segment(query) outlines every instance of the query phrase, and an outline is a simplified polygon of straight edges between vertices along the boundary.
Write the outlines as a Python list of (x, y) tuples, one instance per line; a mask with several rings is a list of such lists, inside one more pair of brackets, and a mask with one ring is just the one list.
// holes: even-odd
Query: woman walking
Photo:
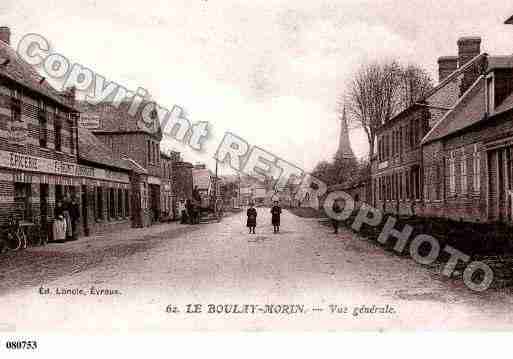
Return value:
[(281, 208), (278, 201), (275, 201), (273, 206), (270, 211), (272, 215), (272, 224), (274, 228), (274, 233), (279, 233), (280, 222), (281, 216)]
[(247, 213), (247, 227), (249, 228), (249, 232), (251, 235), (251, 233), (255, 234), (256, 221), (257, 215), (257, 211), (254, 207), (254, 203), (250, 203), (250, 208), (248, 208)]

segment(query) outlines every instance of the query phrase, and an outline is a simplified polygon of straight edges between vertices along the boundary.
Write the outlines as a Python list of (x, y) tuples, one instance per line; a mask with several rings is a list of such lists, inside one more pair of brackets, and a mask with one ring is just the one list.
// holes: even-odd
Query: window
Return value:
[(152, 152), (151, 148), (151, 144), (150, 140), (147, 140), (147, 156), (148, 164), (150, 164), (152, 160), (151, 154)]
[(441, 196), (442, 178), (442, 173), (441, 166), (438, 162), (436, 165), (436, 173), (435, 178), (436, 176), (435, 185), (435, 199), (437, 200), (441, 200)]
[(408, 170), (406, 173), (406, 198), (407, 200), (411, 199), (411, 172)]
[(69, 125), (70, 133), (70, 151), (73, 155), (75, 152), (75, 142), (76, 128), (77, 124), (78, 114), (74, 113), (70, 113), (69, 115), (70, 121), (70, 127)]
[(495, 109), (495, 98), (494, 83), (494, 79), (493, 74), (490, 74), (487, 78), (486, 84), (487, 84), (486, 90), (487, 106), (487, 112), (490, 113)]
[(125, 204), (124, 208), (125, 212), (125, 217), (129, 217), (130, 215), (130, 211), (129, 196), (129, 192), (126, 188), (124, 191), (124, 198)]
[(395, 154), (395, 131), (392, 131), (391, 136), (391, 156), (394, 156)]
[(40, 100), (39, 101), (38, 111), (39, 131), (39, 145), (44, 148), (47, 147), (47, 141), (48, 137), (47, 128), (47, 122), (46, 105), (44, 101)]
[(449, 161), (449, 192), (452, 196), (456, 194), (456, 177), (455, 161), (454, 152), (452, 151), (450, 152)]
[(16, 209), (20, 211), (23, 215), (23, 219), (28, 220), (32, 219), (31, 195), (32, 197), (31, 188), (31, 184), (29, 183), (16, 182), (14, 187), (15, 191), (14, 200), (16, 207)]
[(480, 171), (481, 163), (479, 149), (477, 144), (474, 145), (473, 158), (473, 186), (474, 192), (480, 192)]
[(513, 187), (513, 183), (512, 185), (513, 179), (513, 147), (509, 147), (506, 151), (507, 157), (507, 172), (509, 180), (509, 185), (508, 189), (511, 190)]
[(467, 194), (467, 167), (467, 159), (465, 151), (465, 149), (462, 150), (461, 169), (461, 193), (463, 194)]
[(103, 196), (102, 189), (99, 185), (97, 188), (96, 186), (96, 211), (95, 216), (97, 220), (102, 220), (103, 218)]
[(399, 130), (399, 151), (401, 155), (403, 152), (403, 137), (404, 127), (401, 126)]
[(55, 199), (56, 203), (58, 202), (62, 202), (64, 198), (64, 194), (63, 187), (62, 185), (55, 185)]
[(11, 120), (14, 122), (22, 122), (21, 113), (21, 94), (18, 90), (14, 89), (12, 89), (11, 94)]
[(56, 107), (55, 114), (54, 124), (55, 142), (55, 150), (58, 151), (62, 151), (62, 120), (59, 115), (58, 109)]
[(122, 217), (124, 216), (123, 207), (123, 198), (122, 189), (118, 189), (117, 202), (117, 215), (118, 217)]
[(115, 204), (115, 193), (113, 188), (111, 188), (108, 190), (109, 196), (109, 216), (111, 219), (116, 217), (116, 216), (115, 209), (116, 211)]

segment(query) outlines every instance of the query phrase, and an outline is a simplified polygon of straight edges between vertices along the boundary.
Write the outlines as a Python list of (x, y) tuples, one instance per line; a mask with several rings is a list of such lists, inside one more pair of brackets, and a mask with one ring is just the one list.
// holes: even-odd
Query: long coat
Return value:
[(273, 206), (271, 210), (272, 218), (272, 225), (275, 226), (279, 226), (280, 224), (281, 211), (281, 207), (279, 206)]
[(247, 227), (254, 227), (256, 226), (256, 222), (257, 212), (255, 208), (249, 208), (247, 211)]

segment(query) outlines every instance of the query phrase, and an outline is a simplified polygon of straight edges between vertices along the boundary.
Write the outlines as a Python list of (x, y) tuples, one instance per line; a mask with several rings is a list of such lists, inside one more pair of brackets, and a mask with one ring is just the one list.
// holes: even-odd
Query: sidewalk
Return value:
[(126, 244), (132, 241), (139, 241), (144, 239), (145, 237), (161, 235), (162, 233), (185, 227), (189, 227), (191, 225), (181, 224), (177, 221), (169, 223), (163, 223), (155, 224), (149, 227), (137, 228), (131, 228), (126, 230), (114, 232), (107, 232), (97, 235), (86, 237), (80, 237), (77, 241), (55, 242), (50, 242), (46, 245), (41, 247), (35, 247), (27, 249), (27, 251), (54, 251), (57, 249), (61, 252), (81, 252), (85, 250), (92, 250), (101, 248), (110, 247), (122, 244)]

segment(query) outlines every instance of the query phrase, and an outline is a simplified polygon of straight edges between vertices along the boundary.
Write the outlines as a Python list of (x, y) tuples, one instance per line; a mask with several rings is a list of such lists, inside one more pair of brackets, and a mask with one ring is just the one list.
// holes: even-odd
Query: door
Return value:
[(82, 185), (81, 198), (81, 219), (85, 236), (89, 236), (88, 219), (88, 194), (87, 187), (86, 185)]
[(49, 189), (49, 185), (44, 183), (40, 183), (40, 213), (41, 235), (41, 239), (45, 242), (47, 241), (48, 237), (48, 201)]

